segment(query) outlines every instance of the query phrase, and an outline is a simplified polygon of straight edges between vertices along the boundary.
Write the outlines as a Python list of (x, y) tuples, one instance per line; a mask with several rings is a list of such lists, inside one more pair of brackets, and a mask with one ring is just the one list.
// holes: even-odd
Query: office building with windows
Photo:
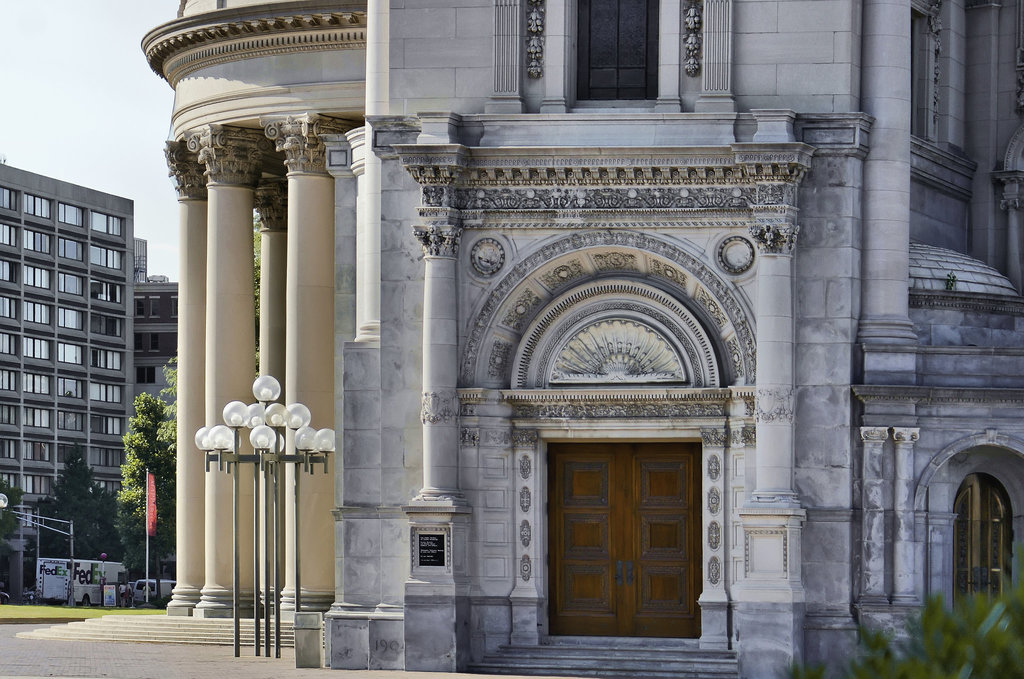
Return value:
[[(1010, 544), (1024, 534), (1024, 235), (1024, 15), (1021, 3), (954, 0), (182, 0), (142, 41), (150, 66), (176, 91), (166, 155), (181, 202), (177, 583), (170, 612), (206, 616), (231, 615), (231, 483), (221, 471), (206, 471), (192, 436), (231, 400), (253, 400), (252, 211), (262, 216), (260, 370), (282, 378), (285, 400), (307, 403), (318, 427), (332, 421), (339, 440), (330, 473), (303, 478), (297, 534), (302, 572), (287, 571), (284, 605), (323, 612), (329, 663), (336, 668), (637, 676), (644, 667), (694, 676), (777, 677), (796, 659), (836, 665), (855, 653), (858, 624), (895, 629), (932, 594), (957, 597), (998, 590), (1012, 569)], [(262, 588), (243, 563), (241, 596)]]
[[(167, 280), (167, 276), (143, 274), (144, 280), (136, 282), (134, 288), (134, 319), (133, 350), (135, 371), (133, 397), (145, 392), (159, 397), (168, 384), (163, 368), (177, 355), (178, 284)], [(136, 252), (138, 257), (138, 245), (141, 239), (136, 239)]]
[(80, 446), (99, 483), (110, 490), (120, 489), (124, 433), (130, 408), (133, 361), (127, 340), (132, 336), (132, 317), (127, 311), (132, 296), (131, 259), (133, 232), (133, 202), (126, 199), (0, 164), (0, 473), (7, 482), (25, 491), (24, 502), (28, 510), (50, 491), (67, 452)]

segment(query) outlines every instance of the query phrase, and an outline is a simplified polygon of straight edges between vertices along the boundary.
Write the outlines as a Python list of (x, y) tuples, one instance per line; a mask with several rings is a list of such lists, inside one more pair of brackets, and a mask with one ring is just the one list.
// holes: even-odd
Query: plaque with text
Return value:
[(417, 545), (418, 557), (417, 561), (420, 566), (445, 566), (445, 535), (436, 533), (420, 533), (418, 536), (418, 543)]

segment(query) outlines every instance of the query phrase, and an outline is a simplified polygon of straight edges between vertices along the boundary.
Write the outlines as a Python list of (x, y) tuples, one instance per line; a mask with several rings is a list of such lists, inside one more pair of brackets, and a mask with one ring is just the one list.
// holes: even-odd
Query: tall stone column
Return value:
[(892, 603), (912, 606), (919, 603), (916, 585), (918, 574), (916, 560), (917, 546), (915, 542), (915, 517), (913, 491), (914, 487), (914, 448), (920, 434), (919, 428), (899, 427), (893, 429), (895, 453), (893, 564), (894, 578)]
[(911, 0), (864, 0), (862, 94), (863, 111), (876, 118), (871, 130), (870, 150), (864, 166), (862, 304), (858, 335), (860, 342), (912, 344), (916, 339), (909, 317), (910, 157), (911, 88), (910, 54), (911, 18)]
[(174, 180), (179, 202), (180, 281), (178, 285), (178, 371), (176, 491), (176, 533), (177, 579), (167, 611), (169, 615), (190, 615), (199, 601), (204, 579), (204, 538), (205, 474), (203, 453), (195, 448), (194, 433), (205, 424), (204, 386), (205, 362), (207, 217), (207, 188), (202, 166), (194, 153), (189, 152), (185, 142), (167, 142), (165, 152), (170, 172)]
[[(312, 113), (263, 122), (267, 135), (285, 155), (288, 186), (288, 239), (287, 250), (285, 394), (287, 403), (300, 402), (309, 406), (314, 428), (333, 427), (334, 421), (334, 223), (334, 179), (327, 173), (325, 147), (319, 135), (330, 132), (340, 133), (344, 130), (333, 120)], [(334, 600), (334, 558), (333, 529), (334, 485), (333, 460), (332, 456), (326, 473), (314, 473), (301, 478), (299, 534), (290, 537), (283, 608), (294, 601), (296, 578), (300, 584), (303, 610), (326, 611)], [(294, 525), (294, 475), (304, 473), (290, 464), (286, 476), (286, 524)], [(294, 572), (294, 550), (300, 550), (301, 573)]]
[[(801, 534), (805, 514), (793, 489), (793, 375), (794, 329), (792, 283), (793, 251), (798, 230), (793, 208), (781, 210), (755, 214), (749, 231), (758, 248), (757, 277), (757, 346), (755, 479), (750, 501), (739, 511), (743, 524), (744, 552), (744, 576), (736, 587), (735, 625), (744, 649), (743, 659), (757, 658), (757, 667), (741, 666), (743, 676), (770, 677), (783, 672), (802, 655), (805, 599), (802, 581)], [(766, 191), (779, 187), (767, 186)]]
[(285, 318), (285, 297), (287, 262), (287, 185), (285, 181), (275, 180), (259, 184), (256, 192), (255, 207), (260, 217), (260, 301), (259, 350), (259, 374), (275, 376), (283, 385), (285, 378), (286, 325)]
[(1013, 172), (999, 177), (1004, 184), (1003, 193), (1003, 198), (1000, 203), (1000, 207), (1007, 212), (1006, 252), (1007, 262), (1006, 274), (1019, 293), (1024, 289), (1024, 275), (1022, 257), (1024, 231), (1021, 211), (1024, 207), (1024, 197), (1021, 185), (1024, 181), (1024, 177), (1019, 173)]
[(703, 4), (703, 39), (701, 40), (701, 21), (694, 24), (691, 8), (699, 12), (700, 4), (694, 3), (687, 8), (686, 28), (687, 34), (683, 44), (687, 54), (684, 64), (688, 75), (697, 75), (703, 62), (702, 91), (695, 105), (695, 112), (735, 112), (735, 102), (731, 88), (732, 54), (732, 15), (733, 11), (732, 0), (706, 0)]
[(862, 519), (861, 592), (859, 603), (862, 611), (887, 604), (885, 588), (885, 528), (886, 482), (883, 472), (883, 448), (888, 436), (888, 429), (884, 427), (861, 427), (860, 432), (863, 446), (862, 483)]
[[(251, 387), (255, 373), (255, 330), (252, 239), (254, 195), (265, 141), (251, 131), (217, 125), (204, 127), (189, 137), (188, 146), (206, 167), (208, 202), (206, 341), (205, 418), (207, 425), (221, 423), (223, 406), (232, 400), (252, 401)], [(205, 507), (205, 582), (194, 615), (204, 617), (230, 617), (232, 613), (232, 475), (213, 469), (206, 476)], [(251, 526), (252, 488), (252, 468), (245, 466), (239, 470), (240, 504), (240, 526)], [(240, 595), (251, 608), (253, 578), (251, 559), (242, 559)], [(251, 535), (243, 529), (240, 536), (240, 554), (250, 554), (252, 548)]]

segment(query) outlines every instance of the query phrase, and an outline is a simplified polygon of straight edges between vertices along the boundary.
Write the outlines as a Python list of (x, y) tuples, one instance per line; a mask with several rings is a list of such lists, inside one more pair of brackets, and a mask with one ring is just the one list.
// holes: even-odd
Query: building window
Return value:
[(15, 283), (17, 278), (16, 275), (17, 267), (16, 263), (5, 260), (0, 260), (0, 281)]
[(95, 466), (116, 467), (120, 467), (124, 462), (124, 451), (119, 449), (101, 447), (90, 450), (90, 463)]
[(122, 296), (123, 288), (120, 284), (95, 280), (90, 280), (90, 297), (94, 300), (118, 303), (122, 302)]
[(62, 342), (58, 342), (58, 362), (67, 363), (82, 365), (82, 346)]
[(51, 204), (50, 200), (41, 197), (26, 193), (24, 196), (24, 210), (25, 214), (47, 219), (51, 218)]
[(160, 317), (160, 298), (149, 298), (150, 310), (149, 317)]
[(43, 408), (29, 407), (24, 407), (24, 425), (27, 427), (50, 428), (50, 423), (51, 411)]
[(4, 369), (0, 369), (0, 390), (11, 391), (15, 391), (17, 388), (17, 379), (18, 373), (16, 370)]
[(101, 368), (111, 370), (121, 370), (122, 355), (120, 352), (109, 350), (95, 349), (90, 349), (91, 367)]
[(23, 283), (27, 286), (46, 289), (50, 289), (50, 272), (49, 270), (25, 264), (23, 267)]
[(82, 381), (78, 379), (59, 377), (58, 380), (58, 394), (61, 396), (71, 398), (82, 398)]
[(135, 300), (135, 313), (136, 317), (142, 317), (145, 313), (145, 300), (140, 298)]
[(23, 246), (25, 250), (49, 254), (51, 249), (51, 237), (47, 234), (41, 233), (27, 229), (23, 230)]
[(51, 492), (53, 480), (51, 476), (28, 474), (23, 474), (22, 479), (21, 488), (24, 493), (29, 494), (47, 495)]
[(42, 359), (46, 360), (50, 359), (50, 342), (47, 340), (29, 337), (23, 337), (23, 357), (30, 358)]
[(10, 333), (0, 333), (0, 354), (15, 355), (17, 347), (17, 336)]
[(108, 492), (114, 494), (118, 493), (122, 486), (120, 481), (116, 480), (96, 480), (95, 483)]
[(0, 317), (15, 319), (17, 318), (16, 310), (17, 308), (17, 302), (15, 299), (5, 296), (0, 296)]
[(0, 186), (0, 208), (3, 208), (11, 210), (15, 210), (16, 208), (15, 193), (9, 189)]
[(58, 202), (58, 220), (63, 223), (78, 226), (83, 226), (83, 210), (78, 207)]
[(58, 323), (59, 327), (78, 330), (83, 330), (83, 312), (77, 310), (60, 307), (58, 309)]
[(151, 333), (150, 336), (150, 342), (149, 351), (159, 351), (160, 347), (160, 341), (158, 333)]
[(58, 291), (70, 294), (83, 295), (84, 280), (81, 276), (67, 273), (58, 273)]
[(581, 100), (649, 100), (657, 98), (658, 39), (658, 0), (578, 0), (578, 32), (577, 97)]
[(0, 244), (15, 246), (17, 245), (17, 227), (7, 224), (0, 223)]
[(110, 316), (105, 316), (101, 314), (93, 313), (90, 318), (90, 328), (92, 332), (109, 336), (118, 337), (122, 337), (122, 319)]
[(58, 411), (57, 416), (57, 428), (62, 430), (75, 431), (83, 431), (84, 427), (84, 421), (85, 415), (82, 413), (63, 411)]
[(1011, 582), (1012, 536), (1012, 512), (1008, 494), (998, 480), (988, 474), (976, 473), (967, 476), (958, 490), (954, 505), (956, 517), (954, 524), (954, 602), (973, 595), (986, 594), (996, 596), (1002, 593), (1004, 584)]
[(50, 442), (30, 441), (25, 441), (23, 449), (23, 459), (45, 462), (51, 461), (52, 450)]
[(113, 269), (121, 270), (122, 266), (122, 253), (118, 251), (98, 246), (90, 245), (90, 262), (95, 265), (102, 266)]
[(93, 416), (91, 419), (91, 431), (94, 433), (112, 435), (122, 435), (122, 418), (109, 416)]
[(51, 308), (49, 305), (25, 300), (23, 306), (24, 321), (42, 324), (49, 324), (51, 316), (50, 312)]
[(83, 256), (83, 244), (75, 240), (60, 237), (58, 240), (58, 252), (59, 256), (70, 259), (81, 261)]
[(10, 439), (0, 439), (0, 458), (11, 459), (17, 459), (17, 441)]
[(156, 380), (156, 371), (155, 366), (137, 366), (136, 371), (136, 382), (140, 384), (155, 384)]
[(172, 319), (178, 318), (178, 298), (175, 296), (171, 298), (171, 302), (170, 315)]
[(122, 399), (122, 388), (120, 385), (94, 382), (90, 384), (90, 399), (97, 401), (115, 403), (120, 403)]
[(0, 424), (12, 424), (14, 425), (18, 424), (18, 407), (14, 405), (2, 404), (0, 407)]
[(117, 236), (122, 235), (123, 218), (103, 214), (94, 211), (91, 216), (91, 230)]
[(23, 390), (25, 393), (40, 394), (50, 394), (50, 377), (46, 375), (25, 372), (23, 375)]

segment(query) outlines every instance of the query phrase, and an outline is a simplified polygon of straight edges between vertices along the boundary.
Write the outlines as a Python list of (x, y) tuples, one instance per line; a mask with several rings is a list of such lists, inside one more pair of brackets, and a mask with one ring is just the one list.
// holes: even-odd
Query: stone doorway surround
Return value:
[(701, 590), (698, 601), (701, 611), (700, 648), (724, 649), (730, 646), (728, 615), (731, 600), (729, 590), (743, 566), (743, 545), (732, 537), (743, 533), (737, 510), (744, 497), (745, 447), (753, 444), (755, 388), (747, 387), (689, 389), (570, 389), (507, 390), (459, 389), (464, 446), (475, 446), (481, 439), (481, 425), (511, 427), (508, 459), (515, 552), (509, 606), (511, 610), (511, 644), (538, 645), (549, 642), (547, 619), (549, 587), (547, 543), (547, 444), (568, 441), (701, 442)]

